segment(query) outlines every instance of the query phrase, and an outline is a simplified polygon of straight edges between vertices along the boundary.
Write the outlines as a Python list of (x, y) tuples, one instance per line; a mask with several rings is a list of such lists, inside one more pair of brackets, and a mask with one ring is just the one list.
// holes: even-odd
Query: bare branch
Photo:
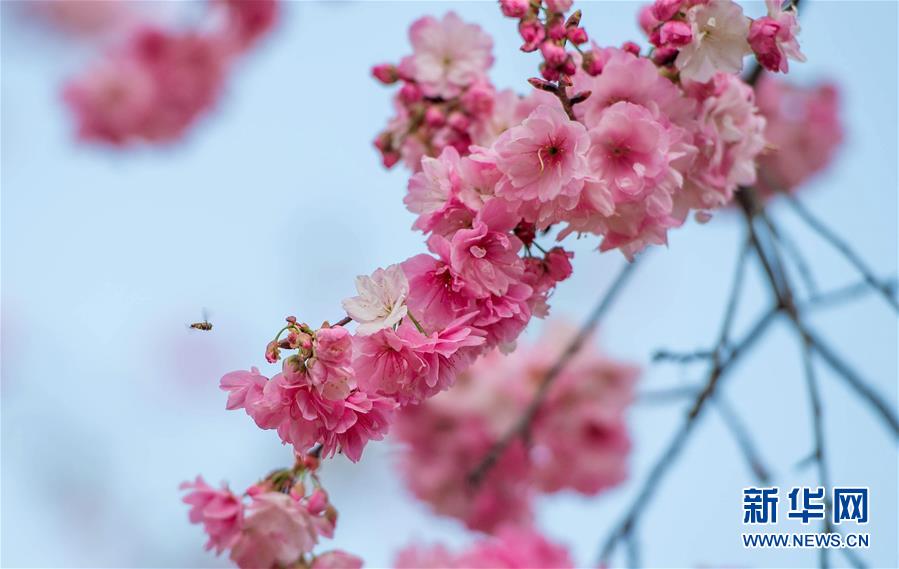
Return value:
[(831, 229), (808, 210), (797, 197), (784, 191), (783, 195), (787, 202), (797, 214), (801, 218), (819, 235), (828, 242), (848, 260), (864, 278), (868, 285), (880, 293), (887, 302), (895, 311), (899, 312), (899, 304), (895, 296), (895, 287), (891, 286), (886, 282), (881, 281), (854, 250), (850, 247), (846, 241), (840, 237)]
[(715, 405), (738, 445), (751, 471), (760, 483), (765, 484), (771, 479), (770, 470), (765, 466), (746, 426), (735, 411), (721, 394), (717, 394), (714, 399)]
[(601, 298), (587, 319), (567, 346), (561, 355), (543, 377), (530, 403), (513, 427), (500, 439), (494, 444), (480, 462), (470, 472), (468, 476), (470, 484), (476, 488), (513, 441), (520, 437), (527, 439), (533, 421), (548, 393), (549, 388), (570, 360), (580, 349), (593, 332), (601, 319), (609, 309), (638, 262), (638, 258), (628, 263), (621, 269), (610, 287)]
[(799, 333), (812, 350), (819, 355), (824, 362), (867, 404), (871, 407), (886, 425), (895, 438), (899, 438), (899, 420), (891, 407), (884, 398), (847, 363), (819, 336), (815, 334), (812, 330), (800, 323), (794, 323)]
[[(847, 285), (828, 291), (822, 292), (811, 297), (801, 304), (804, 311), (838, 306), (850, 302), (859, 298), (866, 294), (874, 291), (866, 280), (852, 284)], [(897, 278), (892, 276), (883, 281), (895, 295), (897, 288)]]
[[(826, 489), (830, 488), (830, 478), (826, 455), (825, 435), (823, 421), (823, 409), (818, 382), (815, 372), (810, 342), (803, 336), (801, 345), (803, 362), (809, 395), (813, 427), (813, 453), (818, 469), (819, 484), (825, 488), (825, 507), (823, 526), (824, 532), (829, 533), (832, 529), (830, 515), (832, 507), (830, 495)], [(820, 548), (820, 566), (825, 569), (829, 566), (828, 552), (827, 548)]]
[(637, 395), (635, 404), (651, 404), (666, 403), (674, 401), (681, 401), (695, 397), (702, 388), (698, 386), (684, 386), (680, 387), (674, 387), (643, 391)]

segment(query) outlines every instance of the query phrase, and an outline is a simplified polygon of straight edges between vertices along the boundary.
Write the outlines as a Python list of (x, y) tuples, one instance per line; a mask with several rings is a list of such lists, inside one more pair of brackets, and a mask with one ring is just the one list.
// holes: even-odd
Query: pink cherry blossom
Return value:
[(464, 88), (474, 83), (485, 74), (493, 62), (492, 51), (492, 39), (477, 25), (464, 23), (454, 12), (449, 12), (440, 20), (430, 17), (420, 18), (410, 27), (410, 39), (414, 52), (412, 59), (413, 74), (428, 96), (450, 97), (458, 94)]
[(742, 7), (731, 0), (711, 0), (707, 3), (699, 2), (687, 11), (687, 19), (692, 27), (692, 42), (681, 48), (675, 63), (683, 79), (703, 83), (710, 80), (717, 72), (738, 73), (743, 69), (743, 57), (751, 52), (747, 39), (749, 31), (749, 20), (743, 13)]
[(86, 140), (100, 140), (113, 144), (125, 144), (143, 129), (156, 104), (158, 87), (153, 76), (147, 68), (130, 57), (116, 56), (99, 61), (83, 75), (73, 80), (65, 87), (63, 96), (75, 114), (78, 125), (78, 136)]
[(334, 400), (341, 400), (346, 398), (354, 386), (352, 362), (353, 345), (350, 333), (340, 325), (328, 328), (322, 328), (316, 332), (313, 347), (313, 356), (306, 363), (310, 379), (314, 385), (320, 389), (326, 398)]
[(673, 122), (679, 122), (692, 114), (695, 103), (681, 94), (673, 83), (659, 74), (658, 69), (651, 61), (616, 48), (608, 48), (599, 52), (604, 61), (601, 73), (595, 76), (580, 74), (575, 77), (575, 90), (589, 90), (592, 94), (584, 103), (576, 107), (576, 111), (583, 119), (588, 128), (594, 127), (605, 109), (618, 102), (624, 101), (640, 105), (648, 109), (658, 118), (664, 117)]
[(460, 157), (458, 152), (453, 146), (447, 146), (437, 159), (424, 156), (421, 161), (421, 170), (410, 178), (407, 194), (404, 201), (410, 211), (420, 215), (413, 226), (426, 233), (433, 232), (443, 235), (450, 235), (458, 229), (470, 225), (474, 214), (459, 198), (461, 181), (460, 176)]
[(760, 64), (770, 71), (787, 73), (789, 69), (788, 59), (804, 62), (806, 58), (801, 52), (796, 37), (799, 32), (799, 25), (796, 16), (795, 9), (784, 11), (779, 0), (766, 0), (768, 15), (753, 21), (750, 27), (748, 41)]
[(409, 307), (428, 331), (441, 329), (473, 306), (473, 299), (465, 291), (465, 284), (449, 265), (449, 242), (439, 236), (428, 241), (442, 250), (443, 254), (439, 259), (426, 254), (417, 255), (405, 261), (403, 267), (410, 284), (410, 292), (407, 301)]
[(359, 295), (344, 300), (342, 304), (348, 315), (359, 324), (356, 330), (357, 334), (364, 335), (373, 333), (380, 329), (390, 327), (396, 324), (406, 316), (407, 312), (405, 301), (408, 294), (408, 283), (400, 265), (392, 265), (384, 269), (378, 268), (370, 277), (362, 275), (356, 278), (356, 287)]
[(397, 330), (383, 329), (372, 335), (359, 337), (356, 348), (357, 352), (353, 367), (357, 370), (360, 387), (370, 393), (377, 393), (391, 397), (403, 404), (420, 401), (426, 388), (426, 377), (430, 374), (429, 361), (423, 348), (427, 343), (427, 338), (417, 331), (413, 325), (408, 321), (400, 325)]
[(671, 166), (671, 143), (668, 129), (656, 120), (651, 112), (642, 106), (627, 102), (619, 102), (605, 109), (589, 132), (591, 143), (588, 159), (590, 168), (604, 185), (610, 189), (615, 202), (630, 202), (649, 198), (652, 205), (659, 213), (671, 210), (671, 193), (682, 181), (679, 175)]
[(225, 33), (235, 45), (235, 49), (246, 50), (260, 38), (268, 33), (274, 25), (278, 17), (279, 5), (278, 0), (216, 0), (225, 6), (227, 14), (227, 25)]
[(189, 517), (191, 523), (202, 524), (209, 537), (206, 547), (207, 551), (214, 548), (217, 555), (229, 548), (237, 537), (243, 526), (243, 505), (238, 497), (228, 490), (227, 485), (220, 489), (214, 489), (207, 484), (199, 475), (194, 482), (185, 482), (180, 485), (180, 489), (189, 491), (182, 501), (191, 506)]
[(492, 148), (496, 167), (503, 174), (495, 193), (521, 209), (526, 220), (545, 226), (559, 209), (570, 209), (575, 204), (587, 174), (586, 152), (589, 146), (589, 139), (583, 125), (568, 118), (560, 108), (541, 104), (521, 124), (506, 131), (497, 139)]
[(482, 538), (463, 551), (454, 554), (442, 545), (410, 545), (400, 551), (397, 555), (394, 565), (397, 569), (528, 569), (536, 568), (555, 569), (571, 568), (575, 566), (565, 548), (549, 541), (533, 529), (506, 527), (498, 531), (496, 535)]
[(310, 569), (362, 569), (363, 565), (363, 560), (359, 557), (340, 550), (333, 550), (317, 555), (313, 560)]
[(295, 563), (305, 554), (311, 551), (318, 541), (317, 525), (312, 515), (296, 497), (278, 492), (265, 492), (252, 495), (252, 503), (247, 508), (242, 532), (231, 548), (231, 558), (240, 568), (251, 568), (285, 566)]
[(833, 161), (844, 137), (844, 128), (840, 115), (840, 94), (836, 85), (829, 82), (808, 86), (794, 85), (770, 76), (763, 76), (756, 89), (757, 102), (760, 111), (767, 119), (764, 136), (770, 149), (759, 155), (759, 174), (757, 186), (766, 196), (782, 191), (793, 191), (824, 169)]
[(464, 281), (466, 289), (474, 296), (481, 298), (491, 295), (503, 295), (521, 276), (523, 267), (518, 253), (522, 246), (521, 240), (508, 232), (516, 225), (517, 218), (501, 200), (491, 200), (477, 215), (470, 229), (460, 229), (454, 233), (451, 240), (450, 257), (450, 264), (455, 272)]
[(700, 102), (693, 142), (698, 149), (698, 154), (688, 174), (682, 199), (686, 200), (690, 206), (699, 209), (707, 209), (719, 207), (730, 201), (737, 186), (754, 184), (756, 180), (756, 159), (765, 147), (764, 130), (766, 121), (756, 108), (753, 90), (737, 77), (719, 72), (708, 85), (694, 87), (693, 94)]

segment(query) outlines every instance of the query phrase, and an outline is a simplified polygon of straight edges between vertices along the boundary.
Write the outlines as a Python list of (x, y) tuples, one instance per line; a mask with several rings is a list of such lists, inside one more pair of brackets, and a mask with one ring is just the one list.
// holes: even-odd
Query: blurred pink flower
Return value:
[(243, 526), (243, 505), (238, 497), (228, 490), (226, 485), (221, 490), (210, 487), (199, 475), (194, 482), (185, 482), (180, 485), (180, 489), (190, 491), (183, 497), (183, 502), (191, 506), (189, 517), (191, 523), (202, 524), (209, 537), (206, 547), (207, 550), (215, 548), (216, 555), (229, 548), (237, 537)]

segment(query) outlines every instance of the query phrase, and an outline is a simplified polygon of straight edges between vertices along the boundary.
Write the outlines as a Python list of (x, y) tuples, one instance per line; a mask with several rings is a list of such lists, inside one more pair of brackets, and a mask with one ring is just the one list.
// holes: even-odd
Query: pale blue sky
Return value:
[[(286, 313), (314, 322), (339, 316), (339, 300), (351, 293), (353, 276), (419, 253), (424, 246), (401, 202), (408, 173), (382, 170), (370, 143), (389, 115), (389, 91), (368, 78), (369, 66), (407, 54), (406, 28), (416, 17), (453, 10), (485, 27), (496, 39), (495, 83), (524, 89), (536, 57), (518, 53), (513, 21), (502, 19), (494, 2), (287, 3), (279, 30), (238, 67), (217, 110), (176, 147), (118, 152), (77, 145), (57, 91), (62, 77), (78, 69), (87, 54), (22, 25), (13, 2), (2, 2), (2, 564), (12, 566), (223, 566), (228, 562), (203, 553), (201, 529), (189, 524), (176, 485), (200, 472), (213, 483), (226, 478), (238, 489), (291, 458), (272, 432), (260, 432), (244, 414), (227, 412), (216, 382), (223, 372), (263, 364), (262, 347)], [(809, 2), (802, 12), (802, 43), (810, 62), (794, 66), (797, 81), (836, 76), (842, 83), (847, 140), (834, 166), (802, 192), (809, 207), (833, 224), (883, 274), (897, 273), (897, 115), (896, 2)], [(601, 341), (612, 354), (646, 365), (642, 386), (648, 389), (699, 379), (703, 370), (650, 366), (648, 356), (655, 348), (694, 349), (714, 341), (740, 236), (739, 217), (722, 213), (706, 226), (690, 225), (672, 234), (670, 248), (652, 251), (602, 328)], [(745, 551), (740, 544), (742, 487), (754, 483), (719, 416), (710, 412), (659, 492), (640, 529), (644, 563), (657, 566), (811, 566), (818, 561), (813, 551)], [(370, 446), (359, 466), (340, 460), (328, 464), (322, 477), (342, 515), (334, 545), (361, 554), (371, 567), (387, 567), (397, 549), (415, 539), (463, 543), (470, 538), (456, 522), (436, 518), (408, 497), (390, 466), (397, 448), (386, 442)], [(815, 475), (791, 468), (811, 450), (810, 422), (796, 340), (779, 326), (725, 385), (724, 394), (748, 423), (780, 486), (812, 485)], [(822, 367), (824, 409), (834, 483), (871, 486), (872, 548), (862, 554), (872, 566), (897, 566), (897, 454), (894, 442), (848, 391)], [(635, 444), (630, 482), (595, 499), (565, 494), (540, 500), (539, 524), (548, 534), (570, 545), (580, 565), (593, 564), (600, 541), (623, 510), (684, 411), (674, 407), (636, 407), (631, 414)], [(813, 322), (895, 406), (897, 395), (897, 326), (887, 306), (871, 295), (853, 306), (815, 314)], [(585, 240), (576, 244), (576, 274), (553, 298), (554, 313), (580, 321), (622, 261), (616, 254), (599, 255)], [(636, 3), (583, 2), (584, 24), (595, 40), (609, 45), (636, 38)], [(812, 257), (823, 288), (857, 281), (852, 269), (782, 208), (772, 211)], [(754, 273), (738, 321), (745, 326), (767, 301)], [(187, 333), (184, 324), (199, 319), (203, 306), (212, 310), (212, 334)]]

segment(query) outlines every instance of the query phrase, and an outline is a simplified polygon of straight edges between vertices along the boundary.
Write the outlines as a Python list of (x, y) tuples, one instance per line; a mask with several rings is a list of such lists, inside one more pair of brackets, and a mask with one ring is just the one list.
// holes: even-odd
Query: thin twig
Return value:
[(777, 243), (782, 247), (787, 255), (791, 258), (804, 285), (809, 295), (815, 297), (818, 293), (818, 287), (812, 271), (804, 255), (792, 239), (780, 228), (776, 227), (770, 217), (766, 215), (762, 217)]
[(666, 403), (674, 401), (681, 401), (695, 397), (702, 388), (695, 386), (683, 386), (681, 387), (674, 387), (643, 391), (638, 394), (635, 401), (636, 404), (653, 404)]
[(864, 278), (868, 285), (880, 293), (887, 302), (895, 311), (899, 312), (899, 303), (894, 295), (894, 288), (877, 278), (874, 273), (854, 250), (849, 246), (847, 242), (809, 211), (800, 200), (790, 193), (784, 192), (783, 195), (788, 203), (796, 213), (802, 219), (819, 235), (828, 242), (848, 260)]
[(751, 471), (761, 484), (766, 484), (770, 479), (770, 471), (765, 465), (747, 428), (736, 412), (721, 394), (717, 394), (714, 399), (715, 405), (726, 425), (733, 436), (745, 459)]
[[(803, 337), (801, 342), (802, 356), (812, 415), (813, 431), (813, 453), (818, 469), (819, 485), (825, 487), (825, 507), (823, 524), (824, 532), (829, 534), (832, 529), (830, 517), (830, 511), (832, 507), (830, 500), (830, 494), (826, 492), (830, 487), (830, 477), (826, 454), (826, 449), (823, 419), (823, 409), (818, 382), (815, 372), (810, 342)], [(825, 569), (829, 566), (828, 548), (820, 548), (820, 566)]]
[(471, 485), (477, 487), (512, 442), (520, 437), (527, 439), (533, 421), (546, 397), (551, 386), (560, 373), (588, 339), (623, 287), (639, 261), (639, 257), (628, 263), (621, 269), (610, 287), (600, 299), (590, 315), (556, 361), (543, 377), (532, 399), (521, 416), (510, 430), (494, 444), (478, 464), (470, 471), (468, 478)]
[(652, 358), (652, 362), (667, 362), (679, 364), (686, 364), (698, 361), (706, 361), (712, 358), (713, 352), (706, 350), (699, 350), (692, 352), (677, 352), (661, 349), (653, 353)]
[(818, 354), (825, 363), (867, 404), (875, 411), (876, 416), (880, 417), (895, 438), (899, 439), (899, 419), (887, 401), (825, 342), (822, 337), (813, 332), (810, 328), (800, 323), (794, 323), (799, 333), (810, 346), (813, 351)]
[[(801, 304), (803, 310), (812, 310), (837, 306), (857, 299), (863, 296), (867, 293), (874, 291), (866, 280), (863, 281), (822, 292), (812, 296)], [(897, 287), (897, 278), (895, 276), (887, 278), (883, 282), (889, 288), (892, 294), (895, 294)]]

